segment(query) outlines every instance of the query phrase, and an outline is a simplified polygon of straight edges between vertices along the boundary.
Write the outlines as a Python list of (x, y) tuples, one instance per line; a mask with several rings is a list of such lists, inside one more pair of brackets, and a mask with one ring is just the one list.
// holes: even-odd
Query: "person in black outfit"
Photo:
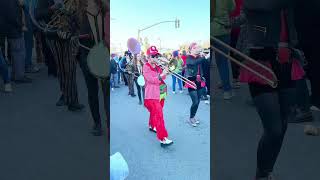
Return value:
[(193, 87), (188, 87), (189, 94), (191, 98), (192, 102), (192, 105), (190, 109), (190, 117), (189, 122), (192, 126), (196, 127), (200, 122), (199, 119), (196, 119), (195, 116), (197, 112), (201, 97), (204, 93), (205, 89), (203, 83), (204, 83), (203, 78), (203, 70), (201, 65), (206, 61), (207, 61), (208, 56), (204, 57), (204, 54), (200, 54), (200, 50), (199, 46), (195, 43), (192, 43), (189, 48), (190, 53), (191, 54), (187, 56), (186, 63), (186, 69), (185, 71), (187, 79), (188, 79), (196, 84), (197, 89), (191, 88)]
[(252, 1), (249, 0), (244, 2), (244, 9), (248, 22), (248, 32), (249, 52), (249, 56), (254, 59), (266, 63), (270, 64), (278, 79), (278, 88), (273, 88), (260, 82), (253, 82), (248, 80), (250, 93), (258, 113), (262, 122), (263, 130), (263, 134), (259, 142), (257, 153), (257, 159), (256, 180), (266, 180), (273, 179), (272, 172), (281, 149), (289, 120), (294, 117), (295, 103), (296, 105), (295, 97), (296, 93), (295, 86), (295, 81), (292, 77), (292, 57), (283, 55), (292, 53), (291, 47), (295, 47), (297, 42), (293, 20), (293, 13), (290, 2), (280, 1)]
[[(48, 38), (53, 38), (55, 37), (46, 36), (48, 35), (44, 32), (38, 29), (35, 29), (36, 31), (40, 31), (42, 47), (42, 51), (45, 58), (45, 64), (47, 65), (48, 69), (48, 76), (52, 76), (57, 77), (57, 66), (55, 62), (54, 57), (47, 42)], [(55, 10), (54, 5), (54, 1), (52, 0), (39, 0), (35, 10), (35, 15), (34, 15), (37, 21), (40, 22), (48, 23), (53, 12)]]
[(206, 86), (206, 90), (203, 95), (202, 100), (208, 100), (207, 94), (208, 95), (210, 96), (210, 61), (204, 61), (202, 64), (203, 74), (204, 80), (205, 78)]
[[(134, 68), (133, 66), (135, 76), (134, 77), (134, 81), (137, 89), (139, 101), (139, 105), (143, 105), (142, 104), (144, 97), (145, 90), (144, 85), (142, 88), (138, 83), (138, 79), (139, 75), (141, 75), (142, 74), (143, 64), (141, 59), (138, 59), (137, 55), (134, 55), (134, 60), (133, 58), (134, 64)], [(142, 98), (143, 96), (143, 100)]]
[[(89, 53), (88, 49), (80, 48), (79, 53), (79, 63), (83, 73), (87, 87), (88, 91), (88, 100), (91, 112), (92, 117), (94, 121), (94, 125), (92, 130), (92, 134), (96, 136), (101, 136), (103, 133), (100, 113), (99, 106), (99, 79), (92, 74), (89, 69), (87, 63), (87, 57)], [(88, 17), (91, 13), (84, 13), (80, 27), (80, 33), (83, 38), (79, 40), (81, 44), (87, 47), (92, 48), (95, 44), (93, 33), (89, 23)], [(104, 10), (101, 6), (97, 14), (92, 14), (96, 16), (102, 15), (100, 16), (104, 17)], [(103, 96), (106, 98), (106, 92), (108, 88), (106, 87), (101, 89), (105, 95)], [(94, 1), (87, 1), (87, 3), (92, 3), (101, 4), (96, 0)], [(87, 12), (87, 5), (83, 5), (85, 6), (83, 12)], [(105, 98), (105, 107), (107, 113), (107, 101)], [(109, 133), (109, 122), (107, 122), (107, 130)], [(105, 85), (108, 83), (101, 83)]]
[(126, 67), (127, 63), (126, 57), (124, 54), (124, 58), (123, 56), (119, 61), (119, 65), (121, 73), (121, 76), (125, 84), (125, 86), (128, 86), (128, 82), (126, 76), (127, 72), (125, 72)]
[(315, 110), (320, 111), (320, 79), (319, 81), (320, 73), (320, 67), (319, 52), (318, 44), (320, 41), (320, 35), (319, 37), (320, 27), (318, 17), (320, 17), (320, 1), (316, 0), (310, 0), (306, 2), (302, 0), (297, 0), (295, 8), (295, 23), (297, 30), (300, 46), (304, 53), (308, 63), (307, 68), (307, 77), (310, 81), (311, 87), (311, 105), (312, 105), (311, 109)]

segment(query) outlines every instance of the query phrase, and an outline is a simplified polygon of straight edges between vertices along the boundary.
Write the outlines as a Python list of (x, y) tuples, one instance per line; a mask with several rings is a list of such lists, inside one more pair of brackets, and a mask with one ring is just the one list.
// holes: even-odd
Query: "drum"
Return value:
[(143, 75), (140, 75), (137, 80), (138, 85), (140, 86), (144, 86), (145, 84), (145, 80)]
[(110, 60), (109, 53), (108, 49), (104, 46), (103, 42), (100, 42), (91, 49), (88, 55), (87, 59), (87, 63), (89, 70), (92, 74), (98, 78), (103, 78), (101, 79), (108, 78), (110, 74)]

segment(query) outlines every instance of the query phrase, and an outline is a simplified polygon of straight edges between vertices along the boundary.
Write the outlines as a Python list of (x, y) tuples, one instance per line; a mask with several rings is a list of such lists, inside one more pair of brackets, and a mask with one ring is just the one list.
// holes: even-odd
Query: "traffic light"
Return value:
[(176, 19), (175, 22), (175, 28), (179, 28), (180, 26), (180, 20)]

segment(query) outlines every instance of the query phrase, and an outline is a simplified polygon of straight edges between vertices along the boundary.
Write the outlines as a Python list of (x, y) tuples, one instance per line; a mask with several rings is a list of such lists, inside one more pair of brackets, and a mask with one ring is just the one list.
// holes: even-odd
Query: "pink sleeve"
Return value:
[(144, 64), (143, 70), (143, 74), (146, 82), (147, 82), (151, 84), (160, 84), (160, 80), (158, 78), (157, 74), (152, 72), (149, 66), (145, 65)]

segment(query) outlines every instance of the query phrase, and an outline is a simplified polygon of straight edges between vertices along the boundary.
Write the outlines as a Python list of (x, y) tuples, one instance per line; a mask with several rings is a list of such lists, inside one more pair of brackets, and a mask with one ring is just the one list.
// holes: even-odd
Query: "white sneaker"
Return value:
[(183, 92), (184, 91), (180, 90), (179, 93), (182, 94)]
[(197, 119), (195, 119), (195, 123), (198, 124), (200, 124), (200, 121)]
[(229, 100), (233, 97), (233, 93), (230, 91), (226, 92), (224, 92), (223, 95), (224, 100)]
[(233, 81), (233, 88), (235, 89), (239, 89), (241, 87), (241, 83), (239, 81), (235, 81), (234, 83)]
[(313, 105), (313, 106), (310, 107), (310, 110), (315, 111), (320, 111), (319, 107)]
[(190, 117), (189, 122), (189, 124), (194, 127), (197, 127), (197, 124), (195, 119), (191, 119)]
[(171, 93), (176, 94), (176, 92), (174, 91)]
[(164, 138), (161, 142), (160, 140), (161, 145), (170, 145), (174, 142), (173, 141), (168, 139), (169, 138)]
[(4, 92), (10, 93), (14, 90), (12, 90), (12, 86), (11, 83), (8, 83), (4, 85)]
[(210, 101), (209, 100), (205, 100), (204, 103), (209, 105), (210, 103)]
[(157, 132), (155, 126), (153, 129), (150, 125), (149, 128), (149, 130), (156, 133)]

